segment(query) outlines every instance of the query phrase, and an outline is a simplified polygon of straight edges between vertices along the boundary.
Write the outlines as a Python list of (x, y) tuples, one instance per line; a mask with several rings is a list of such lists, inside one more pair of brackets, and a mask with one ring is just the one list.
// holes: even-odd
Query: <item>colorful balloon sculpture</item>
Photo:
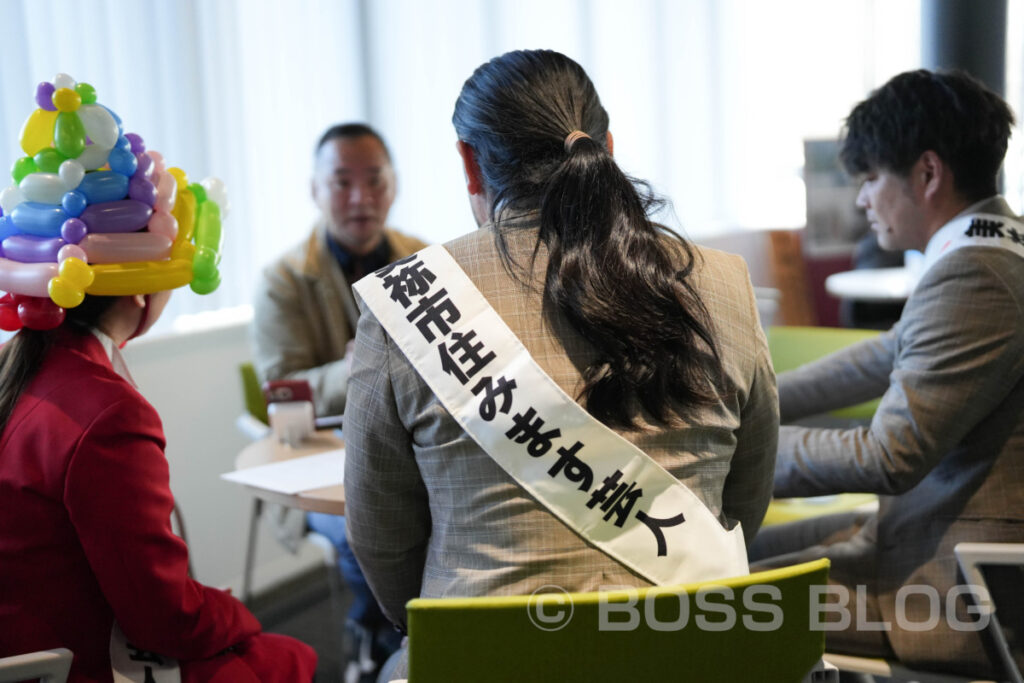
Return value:
[(124, 134), (120, 118), (97, 101), (95, 88), (86, 83), (76, 83), (68, 74), (58, 74), (52, 83), (39, 83), (34, 97), (38, 107), (26, 120), (19, 139), (25, 155), (12, 166), (13, 184), (0, 192), (0, 291), (0, 329), (11, 331), (24, 327), (50, 329), (63, 323), (64, 309), (78, 306), (86, 294), (114, 296), (151, 293), (186, 285), (202, 295), (214, 291), (220, 283), (221, 216), (227, 210), (227, 196), (222, 182), (214, 177), (192, 184), (180, 168), (166, 168), (162, 155), (146, 148), (143, 139), (135, 133)]

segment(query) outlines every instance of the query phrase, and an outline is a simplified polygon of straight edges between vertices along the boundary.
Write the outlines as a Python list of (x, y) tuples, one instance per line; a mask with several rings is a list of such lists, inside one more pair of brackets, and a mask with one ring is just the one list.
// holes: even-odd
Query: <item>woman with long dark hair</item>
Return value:
[[(580, 592), (611, 584), (641, 586), (693, 577), (711, 578), (747, 570), (743, 544), (755, 534), (770, 498), (778, 419), (774, 378), (746, 269), (740, 258), (696, 247), (650, 219), (659, 202), (644, 183), (629, 178), (615, 163), (607, 115), (584, 69), (566, 56), (545, 50), (507, 53), (479, 67), (463, 86), (453, 118), (473, 213), (482, 229), (377, 274), (357, 290), (368, 308), (359, 325), (345, 424), (347, 515), (352, 546), (387, 615), (400, 627), (405, 624), (404, 604), (409, 598), (531, 593), (545, 583)], [(699, 509), (677, 509), (655, 490), (685, 488), (694, 494)], [(707, 552), (675, 542), (682, 525), (708, 534)], [(635, 547), (615, 535), (639, 527)]]

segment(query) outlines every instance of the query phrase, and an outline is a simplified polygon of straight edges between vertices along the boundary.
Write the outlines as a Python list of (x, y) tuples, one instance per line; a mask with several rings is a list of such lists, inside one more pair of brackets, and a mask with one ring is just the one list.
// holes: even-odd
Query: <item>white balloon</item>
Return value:
[(217, 203), (220, 209), (221, 218), (226, 218), (230, 208), (226, 187), (221, 179), (214, 177), (209, 177), (201, 181), (201, 185), (206, 191), (207, 197)]
[(41, 172), (34, 172), (25, 176), (19, 184), (19, 188), (23, 197), (29, 201), (47, 204), (60, 204), (63, 194), (67, 191), (63, 180), (58, 174)]
[(113, 147), (117, 140), (119, 135), (116, 121), (107, 109), (101, 106), (93, 104), (82, 104), (77, 112), (87, 134), (93, 144), (109, 149)]
[(77, 158), (78, 163), (87, 171), (97, 169), (107, 163), (110, 150), (97, 145), (88, 145), (82, 153)]
[(74, 79), (69, 75), (65, 73), (58, 73), (54, 79), (54, 85), (55, 89), (67, 88), (72, 89), (75, 87), (76, 83)]
[(85, 170), (81, 163), (78, 160), (70, 159), (63, 162), (59, 168), (59, 175), (67, 191), (76, 189), (84, 178)]
[(20, 190), (17, 185), (12, 185), (0, 192), (0, 205), (5, 215), (9, 215), (14, 208), (24, 200)]

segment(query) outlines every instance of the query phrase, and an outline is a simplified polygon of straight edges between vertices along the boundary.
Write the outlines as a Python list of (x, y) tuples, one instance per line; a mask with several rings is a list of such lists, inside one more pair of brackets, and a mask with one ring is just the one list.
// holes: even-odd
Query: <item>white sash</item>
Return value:
[(177, 660), (172, 658), (139, 649), (127, 641), (116, 620), (111, 630), (110, 655), (113, 683), (181, 683), (181, 674)]
[(1024, 223), (1001, 214), (974, 213), (960, 216), (949, 222), (933, 235), (926, 248), (924, 263), (921, 270), (921, 276), (944, 256), (962, 247), (971, 246), (993, 247), (1007, 249), (1024, 259)]
[(587, 413), (541, 369), (518, 339), (444, 248), (434, 245), (362, 279), (353, 287), (447, 410), (487, 454), (554, 515), (591, 544), (655, 584), (666, 585), (745, 575), (749, 572), (740, 524), (728, 532), (697, 496), (643, 452)]

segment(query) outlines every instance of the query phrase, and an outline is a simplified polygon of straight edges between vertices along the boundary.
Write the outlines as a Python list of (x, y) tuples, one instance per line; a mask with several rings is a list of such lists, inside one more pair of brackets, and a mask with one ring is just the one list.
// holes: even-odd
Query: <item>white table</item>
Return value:
[(872, 302), (904, 302), (913, 290), (915, 279), (910, 270), (904, 267), (896, 268), (860, 269), (836, 273), (827, 277), (825, 281), (825, 289), (829, 294), (841, 298)]
[[(338, 484), (289, 495), (267, 489), (250, 486), (245, 486), (253, 495), (253, 507), (249, 524), (241, 600), (247, 604), (251, 597), (251, 589), (259, 522), (264, 501), (281, 504), (291, 508), (337, 515), (343, 515), (345, 511), (344, 485)], [(235, 468), (240, 469), (273, 463), (344, 447), (344, 442), (331, 429), (317, 432), (298, 447), (293, 448), (283, 444), (272, 434), (247, 446), (236, 458)]]

